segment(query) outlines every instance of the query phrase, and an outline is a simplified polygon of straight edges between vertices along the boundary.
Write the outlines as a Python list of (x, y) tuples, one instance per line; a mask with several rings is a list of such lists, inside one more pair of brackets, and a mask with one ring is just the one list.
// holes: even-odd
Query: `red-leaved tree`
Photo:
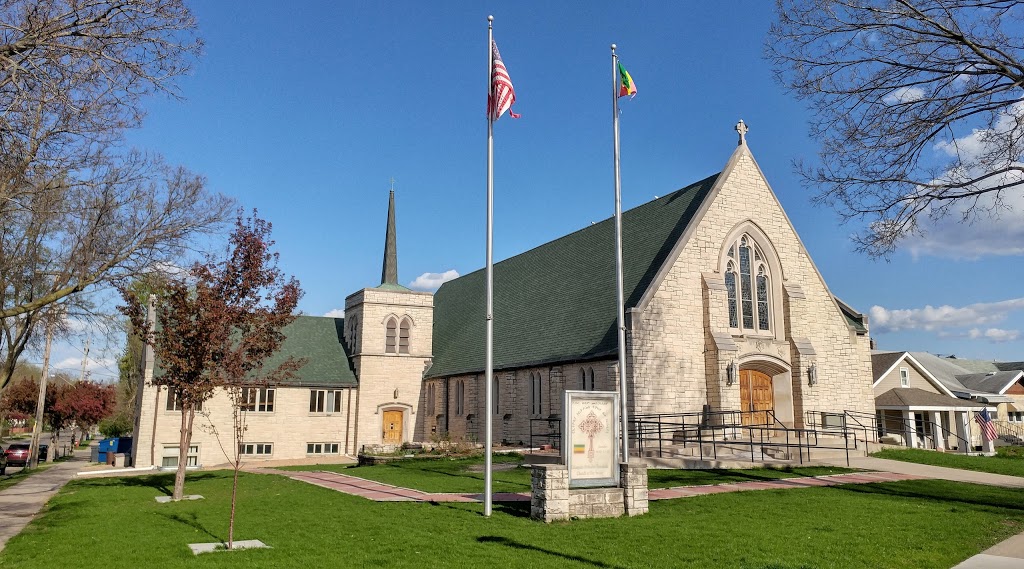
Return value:
[[(150, 343), (162, 372), (152, 380), (155, 385), (166, 386), (173, 391), (182, 408), (178, 464), (173, 494), (174, 501), (184, 496), (185, 469), (196, 410), (220, 388), (236, 389), (243, 384), (281, 380), (294, 373), (301, 363), (291, 359), (272, 370), (264, 370), (264, 361), (278, 350), (284, 339), (282, 329), (296, 318), (293, 314), (302, 293), (297, 279), (285, 277), (277, 267), (278, 253), (270, 251), (274, 243), (270, 240), (271, 224), (257, 217), (255, 210), (252, 217), (244, 218), (240, 211), (224, 258), (194, 264), (184, 275), (171, 277), (156, 298), (155, 316), (160, 326), (151, 326), (141, 300), (130, 290), (122, 290), (123, 312), (131, 319), (135, 330), (150, 330)], [(233, 490), (229, 543), (233, 528), (235, 494)]]

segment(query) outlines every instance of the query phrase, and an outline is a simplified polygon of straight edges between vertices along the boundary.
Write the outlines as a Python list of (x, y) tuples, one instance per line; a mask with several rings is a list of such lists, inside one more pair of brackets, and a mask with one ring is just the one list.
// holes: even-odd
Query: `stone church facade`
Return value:
[[(398, 284), (393, 193), (389, 208), (382, 285), (353, 293), (345, 301), (345, 318), (300, 317), (281, 352), (310, 361), (294, 382), (276, 386), (274, 411), (250, 409), (248, 440), (265, 442), (273, 452), (259, 455), (253, 447), (249, 459), (321, 458), (323, 442), (338, 455), (355, 454), (362, 445), (447, 439), (482, 441), (486, 413), (493, 413), (495, 443), (529, 444), (531, 427), (559, 417), (565, 389), (618, 390), (612, 219), (606, 220), (495, 264), (495, 408), (484, 409), (484, 277), (482, 269), (446, 283), (434, 294), (411, 291)], [(803, 427), (808, 413), (853, 411), (874, 413), (867, 319), (832, 295), (740, 134), (740, 142), (722, 172), (623, 213), (623, 240), (627, 349), (627, 390), (630, 415), (730, 410), (769, 412), (786, 426)], [(146, 382), (139, 400), (157, 399), (152, 407), (142, 403), (136, 429), (136, 465), (170, 464), (157, 450), (177, 445), (178, 426), (172, 406), (159, 404), (160, 389)], [(197, 463), (225, 463), (215, 440), (196, 429)], [(230, 415), (226, 396), (220, 394), (209, 402), (207, 416), (215, 423)], [(320, 392), (332, 402), (329, 409), (319, 402)]]

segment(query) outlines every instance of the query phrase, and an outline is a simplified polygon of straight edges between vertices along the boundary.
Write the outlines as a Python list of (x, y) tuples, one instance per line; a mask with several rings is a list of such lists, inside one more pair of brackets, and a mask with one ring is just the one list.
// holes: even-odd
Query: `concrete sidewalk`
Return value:
[[(1019, 477), (919, 464), (901, 461), (869, 457), (849, 457), (849, 467), (860, 469), (892, 472), (920, 477), (998, 486), (1009, 488), (1024, 488), (1024, 478)], [(825, 461), (836, 466), (847, 467), (845, 460)]]
[(85, 451), (78, 451), (74, 457), (56, 464), (41, 472), (32, 475), (11, 487), (0, 492), (0, 550), (2, 550), (8, 540), (22, 531), (55, 493), (65, 484), (72, 479), (85, 461)]
[(952, 569), (1024, 569), (1024, 534), (1019, 534), (1006, 540), (979, 554), (972, 557), (957, 565)]

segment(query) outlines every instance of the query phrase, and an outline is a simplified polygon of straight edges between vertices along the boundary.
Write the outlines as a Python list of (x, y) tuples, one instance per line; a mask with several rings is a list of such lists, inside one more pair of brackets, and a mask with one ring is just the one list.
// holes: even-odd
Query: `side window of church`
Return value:
[[(178, 392), (175, 388), (168, 386), (167, 391), (166, 411), (182, 411), (183, 407), (180, 399), (178, 396)], [(202, 403), (195, 406), (197, 411), (202, 409)]]
[(274, 412), (275, 388), (244, 387), (241, 391), (241, 395), (240, 399), (241, 403), (240, 408), (245, 411), (252, 412)]
[(435, 385), (431, 383), (427, 385), (426, 396), (426, 401), (427, 413), (432, 415), (435, 411), (436, 405), (435, 406), (436, 390)]
[(455, 386), (455, 403), (456, 415), (459, 416), (463, 415), (464, 409), (465, 389), (464, 380), (457, 380)]
[(273, 449), (273, 443), (245, 443), (240, 446), (240, 453), (244, 455), (263, 456), (272, 455)]
[(762, 332), (771, 332), (771, 276), (766, 257), (760, 248), (749, 235), (745, 234), (727, 250), (727, 259), (724, 277), (727, 293), (730, 328), (741, 331)]
[(339, 454), (339, 443), (307, 443), (307, 454)]
[(334, 413), (341, 412), (342, 390), (310, 390), (310, 402), (309, 411), (312, 413)]
[[(164, 445), (163, 450), (161, 467), (177, 467), (179, 460), (179, 447), (176, 443), (175, 445)], [(199, 445), (191, 445), (189, 448), (186, 466), (198, 466)]]
[(395, 318), (391, 318), (387, 321), (386, 328), (386, 338), (385, 353), (397, 353), (397, 321)]
[(581, 390), (591, 391), (595, 390), (595, 384), (593, 367), (585, 369), (581, 368), (580, 371)]
[(530, 373), (531, 389), (531, 414), (538, 415), (542, 413), (542, 377), (540, 373)]

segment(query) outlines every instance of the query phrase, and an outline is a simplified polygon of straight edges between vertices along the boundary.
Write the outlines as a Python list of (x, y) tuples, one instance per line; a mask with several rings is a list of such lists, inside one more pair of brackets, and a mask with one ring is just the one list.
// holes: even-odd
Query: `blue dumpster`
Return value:
[(132, 444), (132, 437), (120, 437), (118, 438), (109, 438), (101, 440), (98, 447), (97, 461), (101, 463), (108, 463), (108, 453), (115, 454), (126, 454), (131, 452)]
[(108, 462), (107, 455), (109, 453), (116, 453), (118, 438), (108, 438), (100, 441), (98, 451), (97, 459), (99, 463), (104, 463)]

